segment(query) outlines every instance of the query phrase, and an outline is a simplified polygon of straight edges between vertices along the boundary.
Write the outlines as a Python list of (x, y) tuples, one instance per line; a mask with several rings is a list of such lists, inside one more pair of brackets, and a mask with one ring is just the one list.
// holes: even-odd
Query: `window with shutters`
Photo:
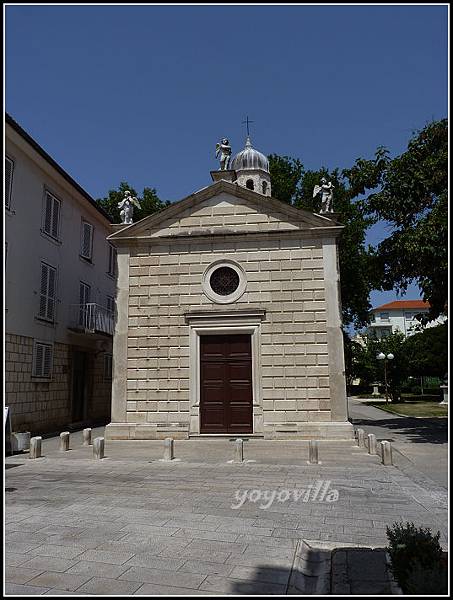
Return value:
[(43, 232), (57, 240), (59, 240), (60, 235), (60, 222), (61, 202), (52, 194), (46, 190), (45, 194), (43, 220)]
[(111, 244), (109, 242), (108, 247), (109, 252), (108, 265), (108, 274), (112, 276), (116, 276), (116, 270), (117, 252), (116, 248)]
[(41, 266), (40, 293), (38, 317), (54, 322), (55, 318), (56, 286), (56, 269), (48, 264), (42, 262)]
[(9, 158), (5, 156), (5, 207), (10, 210), (13, 178), (14, 162)]
[(106, 303), (106, 310), (113, 314), (114, 312), (114, 298), (111, 296), (107, 296), (106, 298), (107, 302)]
[(91, 290), (91, 286), (83, 282), (80, 282), (80, 294), (79, 303), (82, 305), (88, 304), (90, 301)]
[(85, 221), (82, 221), (81, 232), (81, 248), (80, 253), (82, 257), (88, 260), (92, 260), (93, 231), (93, 226), (89, 223)]
[(35, 377), (46, 378), (50, 378), (52, 374), (53, 358), (53, 346), (54, 345), (35, 341), (33, 357), (33, 366), (32, 375)]
[(79, 293), (79, 325), (84, 327), (88, 327), (91, 319), (91, 311), (89, 306), (86, 306), (90, 303), (91, 287), (87, 284), (83, 282), (80, 282)]
[(107, 380), (111, 380), (112, 378), (112, 354), (107, 354), (107, 352), (104, 356), (104, 379)]

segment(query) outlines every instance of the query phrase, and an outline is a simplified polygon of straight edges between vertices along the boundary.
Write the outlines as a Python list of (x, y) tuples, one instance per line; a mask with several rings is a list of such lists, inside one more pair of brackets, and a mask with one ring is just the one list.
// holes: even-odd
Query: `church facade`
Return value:
[(272, 197), (268, 160), (247, 141), (245, 148), (232, 160), (230, 169), (212, 172), (213, 184), (132, 225), (118, 227), (108, 240), (117, 247), (118, 265), (117, 313), (113, 353), (112, 420), (105, 430), (107, 440), (179, 438), (222, 435), (256, 436), (272, 439), (351, 439), (353, 429), (348, 420), (340, 305), (337, 243), (342, 227), (332, 216), (298, 210)]

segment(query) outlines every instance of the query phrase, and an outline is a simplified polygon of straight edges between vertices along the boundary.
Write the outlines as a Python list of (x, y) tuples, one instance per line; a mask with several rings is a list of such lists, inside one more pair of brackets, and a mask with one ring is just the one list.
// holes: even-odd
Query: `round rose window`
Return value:
[(239, 286), (240, 280), (238, 273), (233, 268), (226, 266), (222, 266), (217, 269), (211, 274), (209, 282), (212, 289), (215, 293), (221, 296), (228, 296), (235, 292)]

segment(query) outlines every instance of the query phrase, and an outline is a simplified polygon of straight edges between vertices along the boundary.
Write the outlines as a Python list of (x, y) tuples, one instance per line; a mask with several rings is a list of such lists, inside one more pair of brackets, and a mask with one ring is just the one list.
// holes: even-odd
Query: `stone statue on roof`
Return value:
[(133, 214), (134, 206), (141, 208), (139, 203), (136, 197), (132, 196), (130, 191), (126, 190), (124, 193), (125, 195), (123, 199), (118, 204), (118, 208), (121, 208), (120, 215), (123, 224), (133, 224)]
[(215, 155), (217, 159), (220, 156), (220, 170), (228, 170), (230, 162), (232, 150), (227, 138), (222, 138), (220, 142), (216, 144), (216, 153)]
[(321, 180), (321, 185), (315, 185), (313, 192), (313, 199), (320, 192), (322, 192), (321, 201), (321, 208), (319, 212), (322, 213), (333, 212), (333, 208), (332, 204), (333, 198), (333, 191), (334, 187), (331, 181), (327, 182), (326, 178), (322, 177)]

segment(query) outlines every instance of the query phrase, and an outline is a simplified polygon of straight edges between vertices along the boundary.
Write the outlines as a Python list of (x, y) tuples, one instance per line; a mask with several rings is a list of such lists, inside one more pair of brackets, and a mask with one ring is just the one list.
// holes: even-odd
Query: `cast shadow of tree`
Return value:
[[(447, 430), (447, 419), (419, 419), (411, 417), (400, 417), (398, 418), (371, 419), (357, 418), (350, 419), (354, 426), (367, 427), (382, 427), (399, 434), (405, 435), (412, 443), (423, 443), (446, 444), (448, 439)], [(395, 438), (385, 437), (390, 441), (395, 441)]]

